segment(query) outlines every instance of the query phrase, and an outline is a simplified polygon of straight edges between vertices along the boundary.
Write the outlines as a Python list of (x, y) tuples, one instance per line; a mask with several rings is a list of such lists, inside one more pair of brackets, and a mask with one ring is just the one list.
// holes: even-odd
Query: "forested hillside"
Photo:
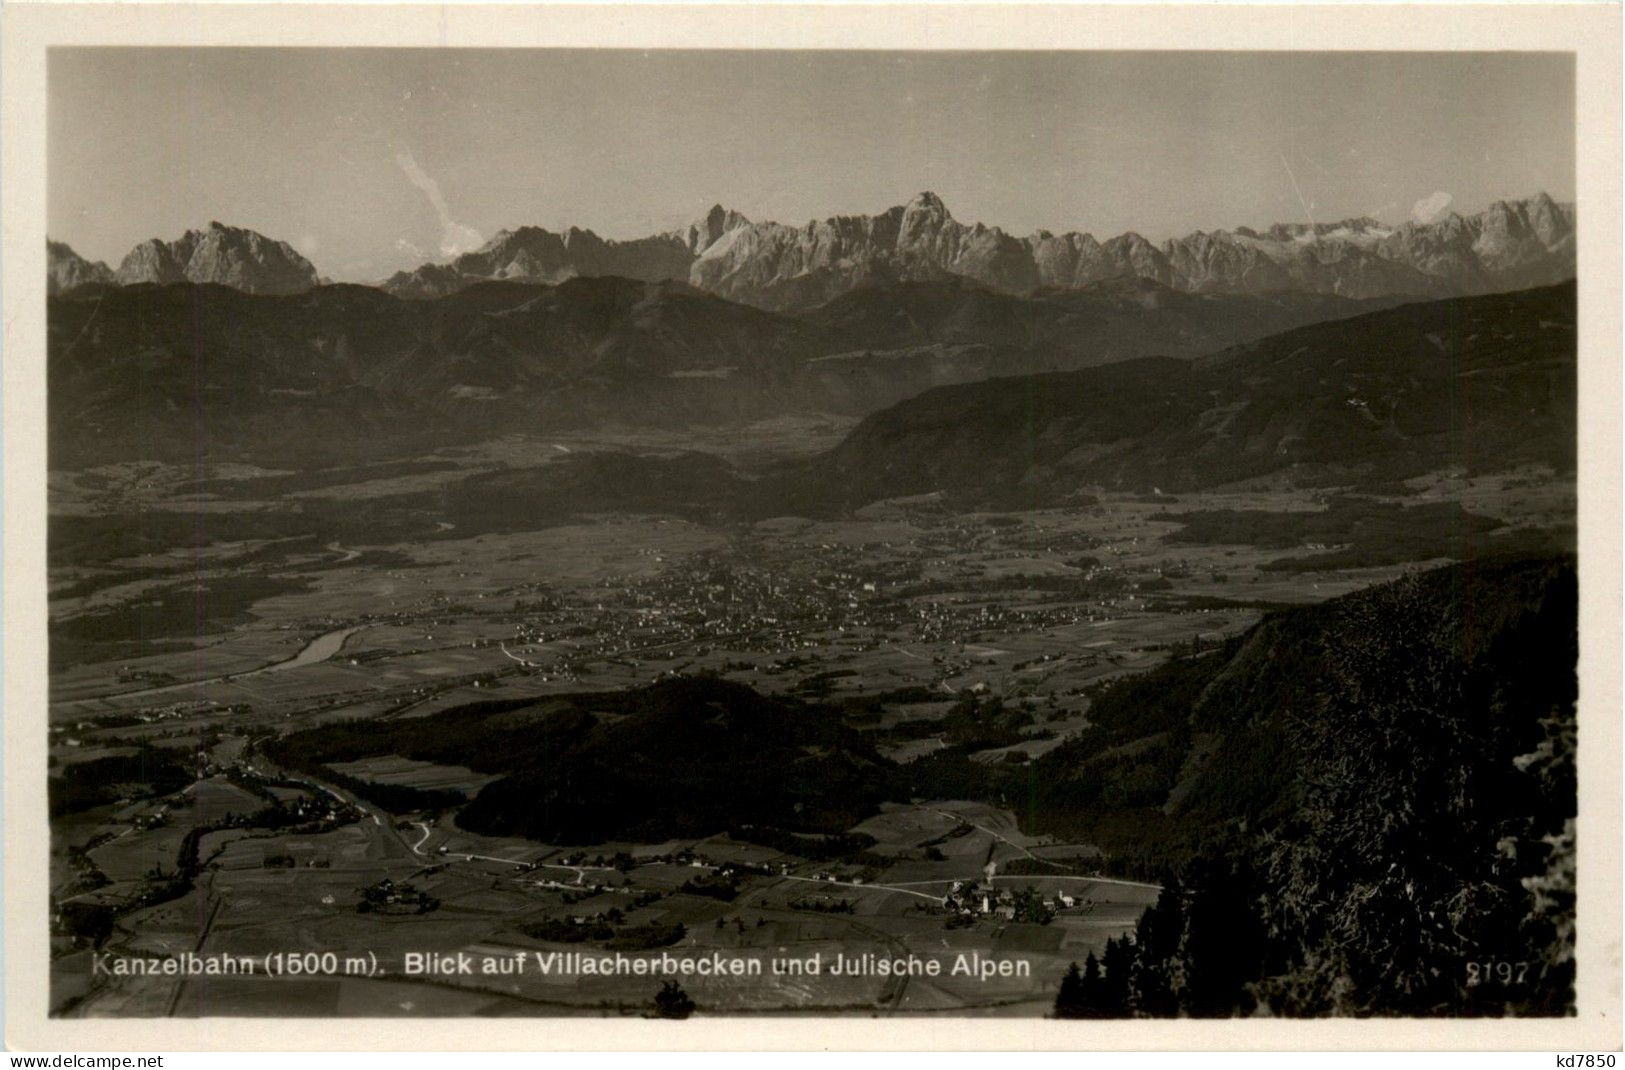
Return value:
[[(1105, 736), (1058, 750), (1043, 762), (1041, 814), (1062, 825), (1077, 818), (1090, 800), (1131, 805), (1168, 790), (1160, 811), (1173, 821), (1189, 862), (1170, 866), (1161, 900), (1142, 918), (1133, 941), (1116, 942), (1072, 984), (1058, 1010), (1086, 1015), (1563, 1014), (1573, 1006), (1577, 587), (1570, 562), (1543, 560), (1456, 566), (1406, 578), (1318, 606), (1272, 616), (1227, 649), (1161, 670), (1170, 701), (1159, 709), (1166, 735), (1129, 767), (1082, 753), (1123, 731), (1111, 702), (1102, 705)], [(1140, 683), (1124, 683), (1113, 694), (1126, 698)]]

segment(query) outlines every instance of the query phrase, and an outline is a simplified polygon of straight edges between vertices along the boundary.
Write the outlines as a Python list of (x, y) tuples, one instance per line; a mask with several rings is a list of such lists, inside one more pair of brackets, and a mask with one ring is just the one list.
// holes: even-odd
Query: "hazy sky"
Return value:
[(472, 247), (504, 227), (577, 225), (619, 239), (685, 224), (719, 201), (752, 217), (796, 224), (834, 214), (879, 212), (927, 188), (940, 194), (955, 217), (1016, 232), (1083, 230), (1102, 238), (1133, 229), (1156, 241), (1194, 230), (1369, 214), (1393, 222), (1449, 205), (1465, 212), (1544, 189), (1563, 201), (1575, 195), (1573, 62), (1559, 54), (928, 53), (206, 49), (53, 49), (49, 70), (49, 234), (115, 266), (134, 243), (222, 220), (291, 242), (332, 278), (364, 281)]

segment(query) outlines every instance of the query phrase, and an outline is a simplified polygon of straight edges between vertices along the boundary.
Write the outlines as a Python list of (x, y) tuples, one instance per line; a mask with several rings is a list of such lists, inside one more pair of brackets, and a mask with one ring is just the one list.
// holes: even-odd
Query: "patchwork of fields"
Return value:
[[(710, 523), (668, 515), (584, 514), (536, 530), (464, 532), (449, 518), (426, 540), (324, 545), (287, 536), (226, 539), (58, 565), (53, 630), (94, 617), (97, 629), (52, 673), (51, 776), (99, 778), (100, 795), (52, 820), (53, 1010), (62, 1015), (308, 1015), (633, 1014), (646, 1012), (658, 979), (551, 972), (468, 976), (406, 973), (409, 954), (510, 958), (572, 952), (761, 962), (760, 976), (682, 976), (702, 1011), (1042, 1014), (1067, 967), (1132, 929), (1158, 888), (1123, 878), (1095, 845), (1032, 835), (1019, 798), (996, 805), (951, 797), (890, 802), (846, 831), (861, 848), (714, 832), (659, 842), (550, 843), (479, 835), (457, 824), (458, 806), (381, 805), (384, 790), (476, 797), (503, 772), (393, 753), (336, 759), (320, 770), (277, 767), (263, 744), (283, 733), (354, 720), (398, 725), (476, 704), (628, 690), (677, 676), (713, 675), (770, 695), (833, 707), (862, 746), (898, 768), (958, 750), (980, 766), (1018, 769), (1089, 731), (1091, 697), (1103, 683), (1221, 643), (1278, 606), (1316, 602), (1394, 577), (1420, 561), (1347, 568), (1290, 565), (1337, 548), (1291, 540), (1295, 516), (1453, 502), (1513, 533), (1559, 531), (1573, 510), (1573, 487), (1535, 472), (1473, 477), (1454, 471), (1348, 506), (1324, 492), (1259, 481), (1186, 496), (1100, 493), (1090, 506), (1007, 513), (952, 513), (931, 496), (876, 503), (847, 518)], [(509, 440), (421, 461), (425, 470), (301, 480), (302, 498), (363, 503), (568, 448), (593, 450), (604, 442)], [(207, 502), (150, 472), (144, 480), (61, 481), (52, 505), (81, 520), (128, 508), (199, 507), (252, 528), (273, 503), (218, 489)], [(241, 957), (332, 952), (335, 963), (314, 975), (199, 978), (109, 976), (106, 961), (187, 953)], [(169, 615), (185, 609), (180, 587), (239, 580), (254, 575), (246, 604), (202, 617), (204, 630), (143, 631), (145, 606)], [(835, 975), (828, 964), (861, 955), (942, 961), (936, 977)], [(1026, 965), (1018, 976), (951, 974), (961, 954)], [(767, 439), (771, 460), (828, 439), (790, 427)], [(1272, 514), (1271, 538), (1252, 538), (1233, 519)], [(186, 784), (151, 784), (164, 755)], [(774, 972), (773, 965), (816, 958), (823, 972)], [(1227, 541), (1191, 541), (1187, 530), (1224, 531)], [(225, 473), (246, 487), (275, 473)]]

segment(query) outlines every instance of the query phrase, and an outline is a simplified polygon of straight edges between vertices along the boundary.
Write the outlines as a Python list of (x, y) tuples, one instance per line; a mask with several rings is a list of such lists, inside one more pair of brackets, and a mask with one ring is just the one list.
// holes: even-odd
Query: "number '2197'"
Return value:
[(1467, 986), (1497, 982), (1504, 985), (1522, 985), (1525, 981), (1530, 964), (1523, 962), (1495, 961), (1469, 961), (1465, 964)]

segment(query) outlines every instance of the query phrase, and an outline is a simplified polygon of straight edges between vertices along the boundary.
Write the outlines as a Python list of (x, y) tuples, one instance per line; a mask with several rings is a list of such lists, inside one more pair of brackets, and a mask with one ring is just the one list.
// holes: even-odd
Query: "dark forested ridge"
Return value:
[(869, 287), (799, 317), (750, 308), (679, 283), (583, 276), (552, 285), (486, 281), (435, 300), (405, 300), (366, 286), (329, 285), (294, 294), (260, 296), (213, 284), (85, 286), (51, 298), (47, 312), (52, 464), (67, 467), (135, 457), (306, 465), (388, 458), (499, 433), (591, 427), (603, 422), (673, 426), (746, 422), (788, 413), (866, 413), (944, 383), (1083, 366), (1154, 354), (1192, 358), (1277, 331), (1394, 305), (1399, 297), (1357, 301), (1325, 294), (1179, 294), (1148, 281), (1128, 295), (1107, 287), (1019, 296), (995, 294), (962, 278)]
[[(1392, 492), (1400, 480), (1452, 467), (1474, 474), (1537, 465), (1565, 476), (1575, 469), (1575, 296), (1573, 285), (1402, 306), (1286, 332), (1195, 361), (1153, 356), (1073, 372), (1005, 377), (930, 390), (867, 417), (830, 453), (749, 472), (712, 453), (548, 452), (546, 463), (490, 470), (354, 501), (305, 497), (276, 510), (60, 515), (51, 524), (52, 561), (83, 563), (172, 544), (313, 535), (350, 546), (407, 538), (457, 537), (546, 526), (603, 510), (671, 513), (698, 520), (835, 515), (878, 499), (942, 491), (952, 506), (1026, 508), (1089, 503), (1100, 488), (1174, 491), (1251, 480)], [(247, 458), (326, 468), (337, 453), (350, 461), (321, 479), (358, 481), (450, 466), (447, 461), (400, 462), (398, 450), (552, 426), (543, 404), (574, 420), (603, 414), (580, 390), (616, 404), (627, 421), (697, 420), (702, 394), (713, 418), (741, 419), (848, 392), (873, 409), (898, 385), (923, 390), (942, 368), (874, 384), (895, 359), (825, 359), (854, 329), (839, 315), (822, 325), (748, 309), (716, 319), (702, 309), (719, 298), (610, 279), (588, 279), (552, 289), (488, 284), (436, 302), (404, 302), (363, 288), (330, 287), (291, 297), (256, 297), (217, 287), (136, 287), (54, 300), (50, 376), (53, 465), (122, 457)], [(1320, 557), (1286, 556), (1269, 568), (1339, 567), (1569, 549), (1569, 533), (1503, 529), (1450, 505), (1383, 504), (1345, 495), (1320, 514), (1180, 514), (1191, 539), (1270, 528), (1285, 540), (1344, 544)], [(198, 480), (187, 489), (212, 497), (273, 499), (317, 478), (306, 473)], [(847, 295), (845, 304), (900, 305), (936, 335), (954, 331), (952, 314), (926, 315), (943, 293)], [(976, 309), (1018, 299), (947, 290)], [(953, 371), (971, 379), (1022, 366), (1017, 363)], [(763, 409), (750, 399), (758, 389), (787, 392)], [(736, 371), (710, 378), (719, 351)], [(463, 345), (483, 354), (436, 364)]]
[(1573, 283), (1521, 292), (1408, 305), (1285, 332), (1192, 362), (1147, 357), (1088, 369), (940, 387), (870, 416), (792, 488), (800, 497), (855, 505), (881, 498), (944, 491), (966, 501), (1030, 506), (1059, 503), (1086, 486), (1179, 491), (1268, 476), (1327, 486), (1392, 482), (1451, 465), (1487, 472), (1535, 462), (1565, 473), (1575, 468), (1575, 292)]

